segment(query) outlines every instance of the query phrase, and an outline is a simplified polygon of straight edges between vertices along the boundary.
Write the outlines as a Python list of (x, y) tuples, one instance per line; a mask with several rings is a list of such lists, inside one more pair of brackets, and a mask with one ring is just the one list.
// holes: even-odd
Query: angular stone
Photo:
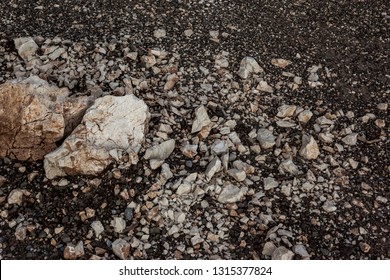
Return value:
[(14, 39), (15, 48), (17, 49), (19, 55), (24, 61), (28, 61), (34, 56), (36, 52), (39, 48), (38, 46), (33, 39), (34, 38), (28, 37), (24, 37), (20, 38)]
[(18, 188), (13, 190), (9, 193), (7, 201), (9, 205), (15, 204), (19, 204), (17, 205), (21, 206), (23, 201), (23, 196), (29, 194), (29, 192), (23, 189), (20, 189)]
[(85, 252), (84, 251), (83, 242), (81, 241), (75, 246), (71, 244), (68, 244), (64, 250), (64, 258), (68, 260), (75, 260), (83, 256), (84, 256)]
[(224, 154), (228, 152), (228, 146), (226, 142), (222, 140), (217, 139), (212, 145), (211, 148), (211, 152), (212, 150), (213, 154), (218, 155)]
[(257, 140), (259, 141), (261, 148), (266, 149), (272, 148), (275, 144), (276, 137), (272, 134), (272, 132), (267, 129), (263, 128), (262, 128), (258, 130), (257, 135)]
[(64, 142), (58, 149), (45, 156), (44, 164), (46, 175), (50, 180), (58, 176), (85, 174), (83, 175), (96, 175), (103, 171), (114, 160), (110, 154), (111, 149), (131, 153), (137, 153), (144, 139), (150, 117), (147, 105), (144, 102), (133, 95), (119, 96), (107, 96), (99, 98), (95, 101), (94, 105), (89, 108), (83, 118), (82, 122)]
[(234, 203), (241, 200), (244, 196), (247, 193), (248, 189), (247, 187), (240, 187), (232, 185), (228, 185), (223, 187), (221, 192), (218, 196), (217, 200), (221, 203)]
[(16, 229), (15, 234), (16, 239), (22, 241), (26, 238), (27, 228), (21, 224), (19, 224)]
[(28, 160), (40, 160), (48, 153), (52, 151), (57, 147), (56, 143), (64, 136), (64, 132), (71, 128), (73, 124), (84, 112), (90, 103), (85, 97), (81, 98), (68, 98), (69, 92), (66, 88), (59, 89), (57, 86), (51, 86), (45, 81), (35, 76), (32, 76), (20, 82), (16, 81), (11, 81), (0, 85), (0, 102), (1, 106), (0, 113), (0, 158), (5, 156), (23, 161)]
[(263, 92), (272, 93), (274, 92), (273, 88), (265, 81), (260, 81), (260, 82), (256, 88), (258, 90)]
[(130, 243), (123, 239), (117, 239), (112, 243), (112, 247), (114, 254), (118, 257), (123, 260), (127, 259), (128, 256), (130, 252)]
[(356, 133), (352, 133), (348, 135), (341, 139), (346, 145), (350, 145), (350, 146), (358, 144), (357, 143), (357, 138), (358, 134)]
[(246, 79), (248, 78), (251, 73), (257, 73), (264, 72), (263, 68), (261, 68), (255, 59), (251, 57), (246, 57), (242, 59), (239, 69), (237, 73), (241, 78)]
[(326, 201), (325, 202), (322, 207), (325, 210), (323, 211), (329, 212), (327, 213), (333, 212), (337, 210), (337, 208), (334, 201), (328, 200)]
[(196, 145), (186, 144), (181, 150), (184, 156), (188, 157), (189, 158), (193, 158), (197, 153), (198, 145)]
[(283, 246), (279, 246), (281, 247), (276, 248), (272, 254), (272, 260), (292, 260), (294, 256), (294, 253)]
[(276, 247), (274, 244), (275, 243), (270, 242), (266, 242), (264, 245), (262, 252), (263, 255), (268, 256), (272, 256), (273, 252), (275, 251)]
[(271, 59), (271, 64), (280, 68), (285, 68), (292, 63), (291, 61), (284, 59), (279, 58), (277, 59)]
[(95, 233), (95, 236), (98, 237), (104, 232), (104, 228), (103, 224), (99, 221), (96, 221), (92, 222), (91, 226)]
[(306, 249), (304, 245), (300, 244), (293, 246), (293, 252), (298, 255), (299, 255), (304, 259), (310, 259), (310, 256)]
[(179, 78), (177, 74), (175, 72), (174, 74), (170, 74), (167, 78), (167, 80), (164, 86), (164, 91), (168, 91), (172, 89), (179, 80)]
[(278, 110), (277, 117), (282, 118), (290, 117), (293, 116), (296, 110), (297, 106), (293, 105), (283, 105), (278, 108)]
[(309, 160), (316, 159), (319, 155), (320, 153), (319, 148), (313, 136), (307, 135), (303, 135), (302, 140), (302, 145), (300, 150), (299, 153), (302, 157)]
[(242, 170), (234, 169), (230, 169), (227, 171), (228, 175), (229, 175), (235, 179), (236, 180), (240, 182), (244, 181), (246, 178), (246, 173)]
[(199, 132), (200, 131), (211, 124), (211, 120), (210, 120), (205, 107), (202, 105), (195, 110), (195, 119), (193, 123), (191, 133)]
[(279, 185), (279, 181), (278, 183), (274, 178), (270, 177), (266, 177), (268, 178), (264, 178), (263, 182), (264, 184), (264, 190), (269, 190), (275, 188)]
[(111, 222), (111, 226), (113, 227), (115, 232), (120, 233), (124, 232), (123, 231), (126, 227), (126, 222), (123, 218), (119, 217), (114, 217), (114, 218)]
[(205, 172), (207, 181), (210, 181), (214, 174), (220, 171), (222, 164), (221, 160), (217, 157), (210, 161), (210, 162), (207, 167)]
[(155, 169), (159, 167), (163, 164), (164, 160), (168, 158), (173, 151), (175, 147), (175, 140), (171, 139), (170, 139), (156, 146), (154, 146), (146, 150), (144, 158), (146, 159), (150, 159), (151, 169)]
[(156, 38), (162, 38), (166, 37), (166, 31), (163, 29), (158, 29), (154, 31), (153, 36)]
[(298, 167), (294, 164), (292, 160), (289, 159), (284, 161), (279, 165), (279, 171), (283, 174), (288, 173), (292, 175), (296, 175), (299, 174), (299, 171)]
[(308, 122), (311, 118), (313, 115), (313, 113), (309, 110), (305, 110), (301, 112), (300, 112), (298, 116), (298, 118), (299, 122), (300, 122), (304, 124)]

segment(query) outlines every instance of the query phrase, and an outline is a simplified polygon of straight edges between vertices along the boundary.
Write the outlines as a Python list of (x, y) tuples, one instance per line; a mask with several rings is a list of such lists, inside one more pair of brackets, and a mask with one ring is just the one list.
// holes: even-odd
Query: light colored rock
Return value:
[(291, 61), (284, 59), (279, 58), (275, 59), (271, 59), (271, 64), (280, 68), (285, 68), (292, 63)]
[(304, 124), (308, 122), (309, 122), (309, 121), (313, 115), (313, 113), (309, 110), (305, 110), (301, 112), (300, 112), (298, 116), (298, 118), (299, 122)]
[(257, 140), (259, 141), (261, 148), (266, 149), (272, 148), (275, 144), (276, 137), (272, 134), (272, 132), (267, 129), (263, 128), (262, 128), (258, 130), (257, 135)]
[(75, 260), (83, 256), (84, 256), (85, 252), (84, 251), (83, 242), (81, 241), (75, 246), (71, 244), (68, 244), (64, 250), (64, 258), (68, 260)]
[(220, 155), (224, 154), (228, 152), (228, 146), (226, 142), (226, 141), (221, 140), (217, 139), (218, 140), (215, 140), (211, 147), (211, 149), (212, 153), (216, 155)]
[(276, 122), (277, 126), (279, 127), (288, 128), (295, 127), (296, 125), (295, 123), (291, 121), (280, 120)]
[(319, 148), (313, 136), (307, 135), (303, 135), (302, 140), (302, 144), (301, 148), (299, 152), (300, 156), (308, 160), (316, 159), (320, 154)]
[(297, 106), (293, 105), (283, 105), (278, 108), (278, 110), (277, 117), (282, 118), (290, 117), (293, 116), (296, 110)]
[(126, 221), (121, 217), (114, 217), (114, 218), (111, 222), (111, 226), (113, 227), (115, 232), (120, 233), (124, 232), (123, 231), (126, 227)]
[(96, 175), (103, 171), (108, 165), (114, 161), (109, 152), (114, 149), (125, 152), (132, 153), (137, 153), (144, 139), (150, 117), (147, 105), (144, 102), (133, 95), (126, 95), (121, 97), (111, 96), (107, 96), (99, 98), (95, 101), (94, 105), (89, 108), (83, 118), (82, 122), (64, 142), (58, 149), (45, 156), (44, 164), (46, 175), (50, 180), (58, 176), (85, 174), (86, 175)]
[(336, 211), (337, 209), (335, 202), (330, 200), (326, 200), (323, 205), (322, 207), (325, 211), (329, 213), (332, 212)]
[(158, 29), (154, 31), (153, 36), (156, 38), (162, 38), (166, 37), (166, 31), (163, 29)]
[(115, 255), (121, 259), (124, 260), (129, 256), (130, 250), (130, 243), (123, 239), (116, 239), (112, 244), (112, 249)]
[(27, 228), (21, 224), (19, 224), (16, 229), (15, 234), (16, 239), (22, 241), (26, 238)]
[(23, 189), (20, 189), (18, 188), (13, 190), (9, 193), (7, 201), (9, 205), (15, 204), (19, 204), (17, 205), (21, 206), (23, 201), (23, 196), (29, 194), (29, 192)]
[(276, 248), (272, 254), (272, 260), (292, 260), (294, 256), (294, 253), (283, 246), (279, 246), (281, 247)]
[(56, 142), (60, 140), (64, 135), (68, 122), (70, 126), (77, 116), (71, 117), (68, 112), (77, 115), (83, 113), (88, 105), (84, 98), (81, 103), (85, 104), (85, 107), (79, 104), (80, 98), (68, 99), (69, 91), (64, 88), (60, 89), (55, 86), (51, 86), (45, 81), (35, 76), (32, 76), (20, 82), (15, 80), (0, 85), (0, 102), (1, 106), (0, 113), (0, 158), (5, 156), (23, 161), (28, 160), (40, 160), (48, 153), (52, 151), (56, 148)]
[(65, 53), (67, 51), (63, 48), (59, 48), (57, 49), (48, 56), (50, 58), (48, 59), (54, 60), (58, 59), (61, 55)]
[(268, 190), (276, 188), (279, 184), (279, 182), (278, 182), (272, 177), (266, 177), (268, 178), (264, 178), (263, 182), (264, 186), (264, 190)]
[(217, 200), (221, 203), (234, 203), (241, 200), (244, 196), (247, 193), (248, 189), (247, 187), (240, 187), (233, 185), (228, 185), (223, 187), (221, 192), (218, 196)]
[(150, 68), (154, 66), (157, 62), (157, 61), (154, 55), (145, 55), (141, 57), (141, 62), (143, 62), (143, 64), (144, 64), (146, 68)]
[(15, 48), (17, 49), (19, 55), (24, 61), (28, 61), (34, 56), (36, 52), (39, 48), (38, 46), (33, 39), (34, 38), (28, 37), (24, 37), (20, 38), (14, 39)]
[(191, 242), (193, 246), (198, 244), (204, 242), (204, 239), (199, 236), (201, 235), (197, 234), (191, 238)]
[(184, 155), (189, 158), (194, 158), (197, 153), (198, 145), (192, 145), (187, 143), (181, 150), (183, 154)]
[(95, 233), (95, 236), (98, 237), (104, 232), (104, 228), (103, 224), (99, 221), (96, 221), (92, 222), (91, 226)]
[(170, 74), (167, 78), (167, 80), (164, 86), (164, 91), (168, 91), (172, 89), (179, 80), (179, 78), (177, 74), (175, 72), (174, 74)]
[(246, 57), (241, 60), (241, 61), (239, 69), (237, 73), (241, 78), (246, 79), (248, 78), (250, 74), (255, 73), (262, 73), (264, 72), (263, 68), (261, 68), (255, 59), (251, 57)]
[(244, 181), (246, 179), (246, 175), (245, 171), (236, 169), (230, 169), (227, 171), (228, 175), (229, 175), (235, 179), (236, 180), (240, 182)]
[(310, 259), (310, 256), (306, 249), (304, 245), (300, 244), (293, 246), (293, 252), (298, 255), (302, 257), (304, 259)]
[(210, 181), (211, 179), (215, 174), (216, 173), (220, 171), (221, 169), (222, 164), (221, 160), (217, 157), (210, 161), (210, 162), (207, 167), (205, 173), (207, 181)]
[(159, 167), (163, 164), (164, 160), (168, 158), (173, 151), (175, 147), (175, 140), (171, 139), (170, 139), (156, 146), (154, 146), (146, 150), (144, 158), (150, 160), (151, 168), (155, 169)]
[(192, 29), (188, 29), (184, 31), (184, 35), (187, 37), (191, 37), (193, 34), (194, 33)]
[(274, 244), (275, 243), (270, 242), (266, 242), (264, 245), (262, 252), (263, 255), (268, 256), (272, 256), (273, 252), (275, 251), (276, 247)]
[(292, 160), (289, 159), (284, 161), (279, 165), (279, 172), (283, 174), (288, 173), (292, 175), (296, 175), (299, 174), (299, 170), (297, 166), (294, 164)]
[(352, 133), (348, 135), (341, 139), (345, 144), (350, 146), (358, 144), (357, 143), (357, 138), (358, 134), (356, 133)]
[(206, 108), (202, 105), (203, 106), (199, 106), (195, 111), (195, 119), (193, 123), (191, 133), (199, 132), (200, 131), (211, 124), (211, 121), (207, 113)]
[(260, 81), (257, 87), (255, 88), (258, 90), (263, 92), (272, 93), (274, 92), (274, 89), (265, 81)]

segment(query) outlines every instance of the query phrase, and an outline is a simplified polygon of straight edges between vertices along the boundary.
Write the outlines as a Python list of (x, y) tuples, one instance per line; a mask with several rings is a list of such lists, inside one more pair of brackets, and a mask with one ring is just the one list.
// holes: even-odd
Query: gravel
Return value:
[(382, 15), (388, 10), (387, 1), (373, 1), (368, 7), (363, 1), (237, 1), (227, 4), (223, 1), (96, 1), (92, 4), (85, 2), (40, 0), (34, 4), (41, 9), (32, 9), (28, 1), (15, 1), (3, 7), (0, 22), (0, 85), (10, 80), (35, 75), (55, 86), (68, 88), (72, 96), (102, 97), (135, 95), (149, 107), (150, 120), (141, 144), (134, 148), (137, 152), (124, 155), (109, 151), (113, 161), (99, 174), (74, 176), (68, 175), (50, 179), (45, 176), (43, 161), (23, 162), (7, 157), (0, 158), (0, 259), (340, 259), (390, 259), (389, 224), (389, 142), (388, 138), (389, 62), (385, 59), (390, 50), (389, 18)]

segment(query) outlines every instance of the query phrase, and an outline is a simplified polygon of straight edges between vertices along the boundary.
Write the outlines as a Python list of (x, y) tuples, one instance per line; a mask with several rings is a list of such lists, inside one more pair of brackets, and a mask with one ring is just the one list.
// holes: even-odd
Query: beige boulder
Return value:
[(65, 130), (70, 130), (74, 127), (74, 123), (85, 111), (92, 101), (88, 97), (74, 98), (69, 98), (69, 91), (65, 88), (58, 88), (35, 76), (31, 77), (22, 81), (13, 80), (0, 85), (0, 157), (7, 157), (24, 161), (29, 160), (33, 161), (42, 159), (46, 154), (52, 151), (57, 147), (55, 143), (63, 138)]

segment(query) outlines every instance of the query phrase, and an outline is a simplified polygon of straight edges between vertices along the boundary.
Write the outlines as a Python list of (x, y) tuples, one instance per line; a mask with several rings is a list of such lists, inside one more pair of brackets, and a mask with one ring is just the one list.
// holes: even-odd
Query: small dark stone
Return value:
[(133, 217), (133, 209), (131, 208), (126, 208), (124, 212), (125, 217), (126, 221), (130, 221)]

